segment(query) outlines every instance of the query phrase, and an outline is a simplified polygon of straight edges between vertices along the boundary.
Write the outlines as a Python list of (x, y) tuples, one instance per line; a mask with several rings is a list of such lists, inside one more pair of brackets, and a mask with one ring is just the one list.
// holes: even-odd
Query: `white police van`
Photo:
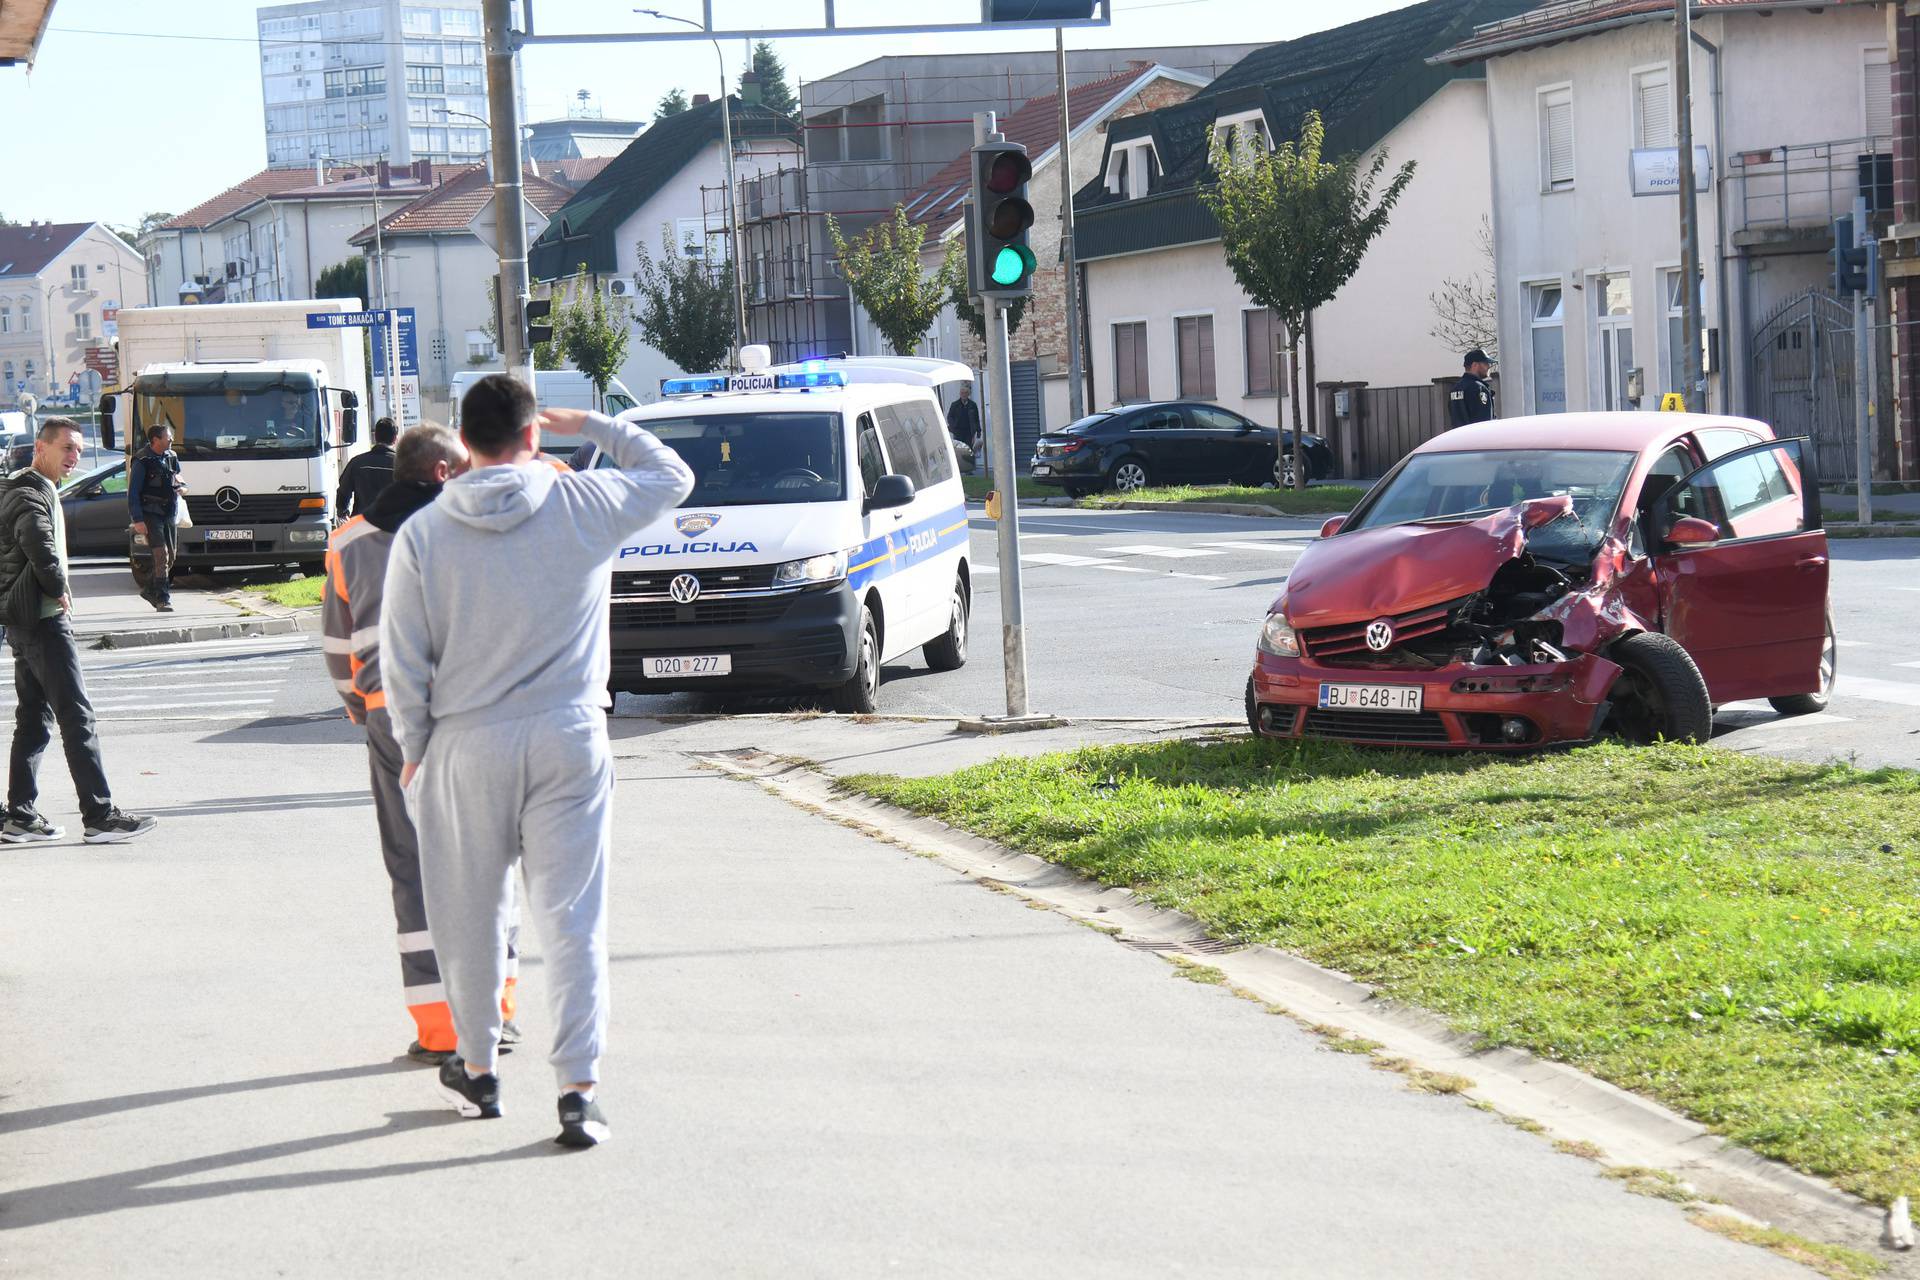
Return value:
[(764, 346), (742, 350), (743, 374), (667, 379), (661, 401), (619, 415), (646, 428), (681, 455), (696, 474), (696, 487), (680, 508), (636, 533), (615, 557), (611, 612), (612, 689), (640, 693), (686, 690), (826, 691), (836, 711), (869, 712), (877, 705), (881, 664), (920, 650), (932, 670), (954, 670), (965, 663), (971, 592), (967, 515), (954, 450), (939, 409), (937, 387), (973, 378), (964, 364), (919, 359), (838, 359), (769, 368)]

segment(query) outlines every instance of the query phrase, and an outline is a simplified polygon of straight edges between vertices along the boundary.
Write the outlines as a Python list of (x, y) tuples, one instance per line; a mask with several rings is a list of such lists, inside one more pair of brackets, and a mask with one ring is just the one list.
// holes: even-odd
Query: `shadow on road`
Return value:
[(175, 805), (145, 805), (147, 812), (160, 816), (203, 816), (303, 809), (360, 807), (372, 805), (370, 791), (354, 791), (302, 793), (220, 798)]

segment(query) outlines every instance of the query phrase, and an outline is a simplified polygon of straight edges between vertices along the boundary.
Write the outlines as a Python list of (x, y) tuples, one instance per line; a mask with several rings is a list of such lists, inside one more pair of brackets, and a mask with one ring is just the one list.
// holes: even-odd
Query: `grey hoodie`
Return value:
[(593, 414), (581, 434), (611, 457), (616, 467), (575, 473), (544, 460), (479, 468), (451, 481), (436, 502), (401, 525), (390, 556), (380, 626), (382, 676), (394, 729), (407, 763), (422, 760), (436, 726), (494, 723), (566, 707), (608, 705), (610, 561), (626, 538), (684, 500), (695, 479), (680, 457), (638, 426)]

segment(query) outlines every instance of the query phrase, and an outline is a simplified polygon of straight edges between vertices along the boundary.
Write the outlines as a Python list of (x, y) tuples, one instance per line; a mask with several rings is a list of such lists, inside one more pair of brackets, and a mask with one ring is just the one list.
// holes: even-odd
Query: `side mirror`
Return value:
[(342, 407), (346, 409), (358, 408), (359, 403), (357, 394), (348, 388), (339, 392)]
[(1668, 545), (1676, 547), (1689, 547), (1707, 545), (1717, 542), (1721, 536), (1721, 530), (1712, 522), (1701, 518), (1683, 516), (1673, 521), (1666, 532), (1665, 539)]
[(913, 481), (904, 475), (890, 474), (881, 477), (876, 483), (873, 494), (865, 504), (868, 512), (905, 506), (915, 498), (916, 492)]
[(99, 399), (97, 411), (99, 434), (103, 451), (116, 449), (116, 416), (120, 396), (113, 394), (105, 394)]
[(1325, 521), (1321, 527), (1319, 535), (1322, 538), (1330, 538), (1339, 532), (1344, 525), (1347, 518), (1346, 516), (1335, 516)]
[(343, 396), (343, 407), (341, 411), (342, 439), (344, 445), (353, 445), (357, 439), (357, 410), (352, 403), (352, 392), (345, 392)]
[(80, 495), (83, 499), (91, 499), (99, 497), (104, 493), (104, 489), (102, 485), (96, 483), (88, 486)]

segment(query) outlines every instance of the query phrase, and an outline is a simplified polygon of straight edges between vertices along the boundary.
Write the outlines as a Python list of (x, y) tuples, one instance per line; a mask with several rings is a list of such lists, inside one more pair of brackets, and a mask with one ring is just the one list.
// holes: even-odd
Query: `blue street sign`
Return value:
[(366, 311), (353, 312), (307, 313), (306, 319), (308, 329), (331, 329), (351, 327), (368, 327), (387, 323), (391, 313), (386, 308)]
[[(400, 350), (400, 372), (402, 377), (417, 376), (419, 371), (415, 316), (415, 308), (404, 307), (391, 309), (391, 314), (396, 317)], [(385, 329), (380, 329), (372, 336), (373, 376), (382, 377), (386, 375), (387, 340)]]

